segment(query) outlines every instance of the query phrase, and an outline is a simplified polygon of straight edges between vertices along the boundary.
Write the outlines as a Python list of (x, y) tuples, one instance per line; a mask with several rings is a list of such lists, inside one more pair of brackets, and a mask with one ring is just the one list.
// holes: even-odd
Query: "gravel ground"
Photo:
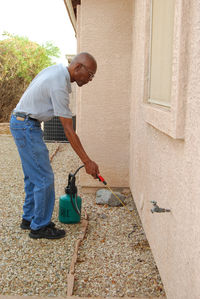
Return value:
[[(28, 231), (23, 231), (18, 227), (21, 221), (22, 207), (24, 198), (23, 183), (23, 176), (19, 156), (11, 136), (0, 136), (1, 145), (0, 152), (1, 177), (0, 194), (0, 294), (5, 295), (26, 295), (55, 296), (66, 296), (67, 284), (67, 277), (74, 249), (74, 243), (80, 232), (80, 224), (66, 225), (58, 222), (58, 204), (59, 198), (64, 192), (64, 187), (66, 186), (69, 172), (74, 172), (81, 164), (80, 160), (74, 153), (69, 144), (63, 144), (51, 163), (55, 174), (56, 202), (53, 216), (53, 220), (57, 226), (66, 230), (66, 237), (59, 240), (34, 240), (29, 238)], [(83, 201), (83, 206), (86, 210), (89, 217), (89, 222), (87, 234), (79, 249), (78, 260), (75, 269), (75, 278), (74, 295), (82, 297), (86, 296), (90, 297), (139, 296), (161, 296), (166, 295), (147, 240), (141, 225), (136, 225), (140, 223), (133, 200), (130, 194), (126, 194), (126, 203), (129, 209), (132, 209), (137, 218), (137, 222), (133, 217), (124, 207), (113, 208), (106, 206), (95, 205), (95, 195), (89, 194), (83, 194), (80, 187), (78, 192)], [(58, 144), (48, 143), (47, 145), (51, 156)], [(137, 230), (128, 237), (135, 224)]]

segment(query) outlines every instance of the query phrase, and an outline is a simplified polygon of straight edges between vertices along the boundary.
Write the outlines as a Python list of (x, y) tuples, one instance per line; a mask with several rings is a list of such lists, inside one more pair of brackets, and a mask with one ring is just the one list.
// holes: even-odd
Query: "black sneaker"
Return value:
[(22, 221), (20, 225), (21, 229), (23, 229), (30, 230), (30, 226), (31, 222), (26, 220), (22, 218)]
[[(30, 223), (31, 225), (31, 222), (26, 220), (22, 218), (22, 221), (20, 225), (21, 229), (30, 230), (31, 230)], [(55, 224), (52, 222), (50, 222), (48, 226), (49, 227), (53, 227), (51, 228), (55, 227)]]
[(47, 226), (38, 230), (32, 230), (31, 228), (31, 232), (29, 234), (30, 238), (38, 239), (38, 238), (55, 239), (59, 239), (65, 237), (65, 231), (63, 230), (58, 229), (54, 227)]

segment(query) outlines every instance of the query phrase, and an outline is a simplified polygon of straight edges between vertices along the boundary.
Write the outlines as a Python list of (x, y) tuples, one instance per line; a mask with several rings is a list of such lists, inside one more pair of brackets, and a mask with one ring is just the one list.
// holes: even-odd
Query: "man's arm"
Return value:
[(97, 164), (89, 158), (82, 145), (78, 136), (74, 130), (73, 128), (73, 124), (72, 119), (67, 118), (59, 117), (60, 120), (64, 129), (65, 134), (72, 147), (76, 153), (80, 158), (83, 163), (84, 163), (85, 167), (87, 173), (91, 175), (95, 178), (99, 173), (99, 169)]

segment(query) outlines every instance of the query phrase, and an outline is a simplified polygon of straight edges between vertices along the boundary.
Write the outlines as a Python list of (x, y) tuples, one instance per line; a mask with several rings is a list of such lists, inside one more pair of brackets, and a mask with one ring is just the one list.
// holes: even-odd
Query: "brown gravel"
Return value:
[[(0, 295), (18, 295), (66, 296), (67, 282), (67, 274), (69, 270), (75, 242), (80, 230), (80, 224), (66, 225), (58, 222), (58, 206), (59, 198), (64, 192), (69, 172), (74, 172), (81, 164), (80, 160), (74, 153), (69, 144), (62, 144), (60, 150), (53, 159), (52, 164), (55, 173), (56, 203), (52, 220), (60, 227), (66, 229), (67, 235), (64, 239), (56, 240), (34, 240), (29, 238), (28, 231), (23, 231), (18, 227), (21, 221), (22, 207), (24, 195), (23, 186), (23, 176), (20, 161), (12, 137), (8, 136), (0, 136), (0, 159), (1, 171), (0, 200), (1, 209), (0, 214)], [(130, 213), (123, 207), (113, 208), (106, 206), (95, 205), (95, 194), (82, 194), (80, 187), (78, 192), (83, 201), (83, 206), (87, 211), (89, 218), (89, 224), (86, 237), (80, 247), (75, 272), (75, 280), (74, 295), (82, 297), (86, 296), (119, 297), (127, 296), (131, 297), (138, 296), (161, 296), (165, 295), (163, 286), (149, 246), (141, 225), (137, 227), (135, 232), (128, 237), (128, 235), (133, 229), (134, 224), (140, 223), (131, 194), (126, 194), (126, 203), (129, 209), (132, 209), (137, 218), (137, 223)], [(48, 143), (47, 145), (51, 155), (55, 150), (58, 144)]]

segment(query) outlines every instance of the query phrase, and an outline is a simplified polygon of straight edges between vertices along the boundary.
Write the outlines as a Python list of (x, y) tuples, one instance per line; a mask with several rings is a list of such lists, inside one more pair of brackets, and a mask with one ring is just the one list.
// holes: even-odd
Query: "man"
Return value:
[(10, 129), (16, 143), (21, 160), (24, 174), (25, 194), (25, 201), (23, 207), (23, 212), (22, 221), (20, 227), (23, 229), (30, 229), (29, 237), (37, 239), (38, 238), (57, 239), (65, 236), (65, 231), (57, 229), (51, 219), (54, 207), (55, 198), (54, 183), (54, 177), (50, 162), (47, 148), (43, 140), (40, 125), (40, 121), (46, 121), (55, 116), (59, 117), (64, 129), (67, 138), (75, 151), (85, 166), (86, 172), (96, 178), (99, 173), (98, 165), (89, 158), (82, 145), (79, 138), (73, 129), (72, 114), (68, 107), (69, 103), (69, 94), (71, 91), (71, 82), (76, 82), (80, 87), (86, 84), (93, 79), (97, 69), (97, 64), (93, 56), (88, 53), (80, 53), (75, 57), (67, 68), (60, 64), (51, 66), (41, 71), (30, 84), (17, 105), (12, 114), (10, 122)]

